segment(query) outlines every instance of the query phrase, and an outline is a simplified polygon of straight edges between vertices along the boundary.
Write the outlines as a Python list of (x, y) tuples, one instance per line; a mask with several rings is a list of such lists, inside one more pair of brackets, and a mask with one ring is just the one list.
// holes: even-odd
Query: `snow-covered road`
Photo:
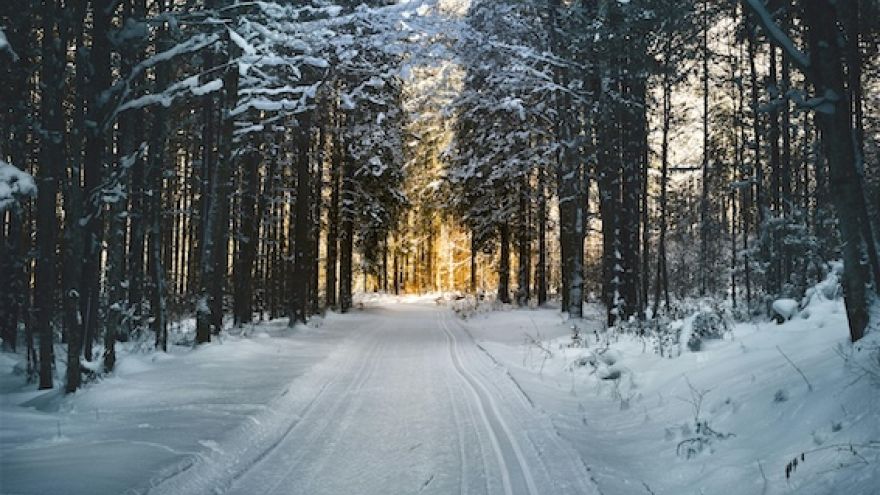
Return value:
[(209, 456), (204, 457), (153, 487), (149, 493), (322, 494), (430, 494), (588, 494), (596, 491), (586, 467), (572, 447), (561, 438), (545, 415), (536, 411), (511, 377), (485, 353), (451, 312), (429, 303), (385, 305), (366, 309), (359, 320), (363, 323), (325, 360), (289, 385), (287, 392), (270, 404), (264, 417), (253, 417), (254, 428), (245, 428), (222, 439)]

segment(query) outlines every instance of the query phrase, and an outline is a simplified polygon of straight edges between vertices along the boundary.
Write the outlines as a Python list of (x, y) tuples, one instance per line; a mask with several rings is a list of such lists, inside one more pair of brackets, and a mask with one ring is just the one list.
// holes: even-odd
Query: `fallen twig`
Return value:
[(813, 387), (811, 383), (801, 369), (783, 352), (781, 348), (777, 344), (776, 348), (779, 352), (788, 362), (801, 376), (808, 386), (808, 391), (813, 391)]

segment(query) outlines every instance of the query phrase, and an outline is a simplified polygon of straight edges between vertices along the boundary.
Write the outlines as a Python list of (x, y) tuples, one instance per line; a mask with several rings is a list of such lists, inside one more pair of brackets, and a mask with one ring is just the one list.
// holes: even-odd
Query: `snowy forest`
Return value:
[[(0, 457), (1, 493), (815, 493), (877, 494), (880, 477), (880, 2), (869, 0), (5, 0), (0, 3)], [(404, 423), (409, 441), (399, 437), (394, 423)]]

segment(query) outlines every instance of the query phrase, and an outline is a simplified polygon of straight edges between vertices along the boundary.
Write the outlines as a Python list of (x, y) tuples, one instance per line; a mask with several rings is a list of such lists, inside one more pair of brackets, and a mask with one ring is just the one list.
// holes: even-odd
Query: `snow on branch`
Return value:
[(148, 106), (159, 104), (165, 107), (170, 107), (173, 101), (178, 98), (190, 94), (197, 96), (203, 96), (213, 92), (219, 91), (223, 86), (223, 82), (220, 78), (200, 85), (198, 76), (191, 76), (170, 86), (165, 90), (159, 93), (144, 95), (129, 101), (119, 106), (116, 111), (116, 115), (127, 110), (141, 108)]
[[(149, 95), (128, 102), (124, 101), (128, 98), (131, 88), (131, 84), (147, 70), (152, 67), (181, 55), (198, 51), (211, 45), (220, 39), (219, 34), (199, 34), (167, 50), (158, 53), (144, 60), (134, 67), (127, 76), (108, 92), (104, 97), (107, 98), (114, 93), (120, 93), (119, 106), (111, 113), (107, 123), (112, 122), (122, 111), (133, 108), (139, 108), (150, 104), (161, 103), (167, 107), (175, 96), (175, 91), (179, 91), (182, 87), (175, 85), (158, 95)], [(178, 84), (191, 88), (196, 86), (193, 82), (188, 79)]]
[(808, 73), (810, 70), (810, 61), (808, 56), (797, 48), (789, 37), (776, 23), (764, 4), (759, 0), (743, 0), (743, 3), (755, 14), (765, 31), (771, 41), (782, 49), (790, 56), (792, 60), (803, 72)]
[(0, 27), (0, 53), (5, 52), (9, 53), (11, 57), (13, 62), (17, 62), (19, 59), (19, 57), (10, 44), (5, 34)]
[(12, 207), (18, 203), (19, 198), (26, 197), (32, 197), (36, 195), (37, 189), (33, 177), (29, 174), (0, 159), (0, 213)]

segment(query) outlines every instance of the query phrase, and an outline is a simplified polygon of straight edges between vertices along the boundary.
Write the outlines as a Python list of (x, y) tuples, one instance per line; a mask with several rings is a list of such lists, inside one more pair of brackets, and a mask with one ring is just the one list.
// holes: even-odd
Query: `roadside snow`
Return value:
[(710, 341), (700, 352), (684, 352), (679, 358), (667, 359), (654, 354), (645, 340), (634, 336), (602, 336), (598, 319), (591, 320), (596, 331), (581, 331), (588, 348), (569, 348), (571, 327), (556, 310), (518, 310), (477, 315), (465, 323), (481, 345), (507, 370), (537, 407), (550, 416), (562, 436), (572, 442), (594, 474), (603, 493), (608, 495), (656, 493), (707, 494), (876, 494), (880, 483), (880, 363), (880, 336), (874, 334), (853, 347), (849, 342), (843, 302), (816, 298), (799, 317), (778, 326), (774, 322), (736, 325), (726, 339)]
[[(227, 336), (195, 349), (189, 346), (173, 346), (169, 352), (136, 353), (122, 346), (115, 373), (67, 397), (60, 392), (61, 382), (51, 391), (34, 391), (34, 384), (25, 384), (18, 355), (0, 353), (0, 493), (33, 494), (63, 493), (67, 495), (140, 492), (152, 484), (188, 467), (217, 450), (221, 440), (247, 423), (259, 423), (278, 399), (286, 394), (288, 386), (332, 352), (348, 333), (354, 317), (330, 314), (321, 328), (288, 330), (286, 320), (257, 325), (249, 330), (250, 337)], [(60, 347), (55, 354), (64, 355)]]

